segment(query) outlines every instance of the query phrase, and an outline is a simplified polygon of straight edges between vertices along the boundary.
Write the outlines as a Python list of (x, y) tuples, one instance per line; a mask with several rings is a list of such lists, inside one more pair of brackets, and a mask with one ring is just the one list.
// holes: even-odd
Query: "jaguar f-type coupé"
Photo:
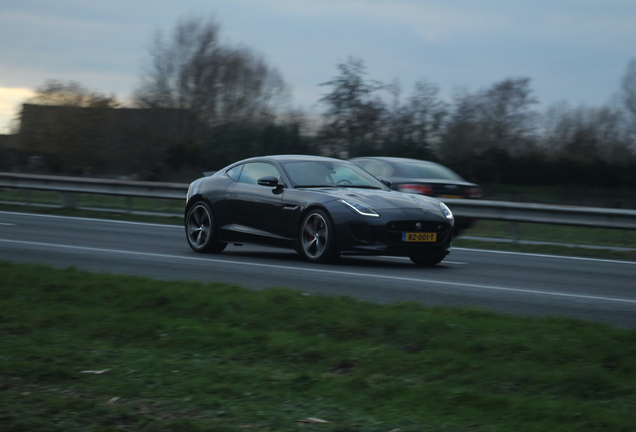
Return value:
[(345, 254), (399, 256), (409, 257), (415, 264), (422, 266), (436, 265), (450, 253), (455, 219), (448, 207), (435, 198), (391, 190), (389, 181), (379, 179), (351, 162), (327, 157), (295, 155), (278, 155), (252, 158), (237, 162), (193, 182), (189, 187), (184, 215), (187, 242), (194, 251), (220, 253), (228, 243), (266, 245), (293, 249), (311, 262), (329, 262)]

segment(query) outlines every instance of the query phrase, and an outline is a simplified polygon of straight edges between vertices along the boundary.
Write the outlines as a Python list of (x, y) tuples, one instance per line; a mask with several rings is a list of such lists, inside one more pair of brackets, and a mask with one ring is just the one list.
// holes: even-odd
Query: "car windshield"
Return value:
[(343, 161), (297, 161), (284, 163), (283, 166), (295, 188), (316, 187), (350, 187), (359, 188), (382, 189), (386, 188), (384, 184), (368, 173), (351, 163)]
[(461, 177), (449, 169), (443, 166), (435, 164), (405, 163), (396, 164), (396, 172), (397, 176), (409, 178), (438, 179), (464, 181)]

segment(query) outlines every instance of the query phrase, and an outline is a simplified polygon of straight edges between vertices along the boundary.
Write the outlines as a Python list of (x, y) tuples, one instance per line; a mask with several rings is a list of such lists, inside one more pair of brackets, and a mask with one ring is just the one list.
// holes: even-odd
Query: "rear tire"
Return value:
[(214, 218), (211, 209), (205, 202), (201, 201), (194, 204), (188, 212), (185, 221), (185, 225), (186, 235), (188, 243), (193, 250), (197, 252), (202, 252), (219, 253), (225, 249), (228, 243), (219, 242)]
[(335, 232), (329, 218), (326, 213), (318, 209), (313, 209), (304, 218), (300, 228), (298, 252), (309, 261), (318, 262), (329, 262), (335, 260), (338, 256), (335, 245)]
[(421, 257), (411, 256), (413, 257), (409, 257), (413, 263), (414, 263), (418, 266), (423, 267), (430, 267), (436, 265), (442, 261), (445, 257)]

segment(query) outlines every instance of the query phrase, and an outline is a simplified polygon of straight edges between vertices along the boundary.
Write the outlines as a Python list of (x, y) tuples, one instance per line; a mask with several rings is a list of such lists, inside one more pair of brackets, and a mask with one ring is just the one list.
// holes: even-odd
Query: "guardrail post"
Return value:
[(75, 208), (77, 205), (77, 197), (76, 193), (68, 192), (63, 192), (59, 195), (61, 195), (61, 203), (62, 207), (67, 208)]
[(518, 222), (512, 222), (511, 230), (512, 240), (515, 243), (519, 241), (519, 226)]

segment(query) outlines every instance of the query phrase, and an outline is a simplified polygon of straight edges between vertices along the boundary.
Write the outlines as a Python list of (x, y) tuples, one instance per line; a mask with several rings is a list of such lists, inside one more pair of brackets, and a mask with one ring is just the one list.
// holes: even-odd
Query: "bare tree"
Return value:
[(621, 164), (631, 159), (633, 155), (629, 148), (629, 141), (624, 124), (624, 115), (619, 109), (608, 106), (598, 108), (581, 106), (575, 109), (571, 109), (564, 103), (558, 103), (549, 107), (545, 115), (543, 136), (545, 153), (552, 158), (567, 156), (578, 160), (590, 162), (602, 160), (608, 163)]
[(442, 128), (444, 120), (447, 114), (448, 107), (446, 103), (439, 98), (439, 87), (435, 84), (425, 81), (418, 81), (415, 85), (415, 90), (409, 100), (409, 110), (412, 114), (413, 118), (413, 132), (419, 141), (425, 143), (429, 146), (438, 143), (439, 134)]
[(109, 96), (103, 94), (99, 92), (89, 90), (76, 81), (72, 81), (65, 82), (57, 80), (48, 80), (41, 86), (36, 89), (34, 96), (27, 100), (27, 103), (43, 105), (74, 107), (109, 108), (115, 108), (120, 105), (114, 94)]
[(460, 92), (455, 95), (454, 109), (446, 125), (446, 130), (442, 149), (449, 157), (458, 153), (465, 156), (469, 154), (481, 154), (487, 150), (494, 149), (502, 150), (512, 155), (527, 153), (532, 150), (536, 142), (536, 131), (538, 116), (530, 107), (537, 102), (529, 86), (530, 81), (527, 77), (519, 79), (507, 79), (492, 85), (489, 89), (472, 94), (465, 92)]
[(630, 61), (626, 72), (621, 82), (622, 100), (627, 111), (628, 125), (632, 138), (632, 145), (635, 151), (636, 149), (636, 58)]
[(332, 91), (319, 99), (327, 106), (327, 110), (323, 113), (324, 123), (320, 129), (319, 134), (326, 147), (326, 153), (336, 156), (352, 157), (360, 154), (364, 148), (374, 147), (377, 143), (380, 130), (379, 123), (382, 119), (385, 108), (384, 102), (374, 94), (378, 90), (385, 87), (377, 81), (367, 81), (364, 76), (367, 72), (362, 60), (350, 56), (345, 62), (338, 65), (340, 74), (329, 81), (320, 85), (332, 87)]
[(561, 152), (563, 148), (563, 144), (567, 141), (573, 127), (573, 123), (570, 114), (569, 116), (570, 108), (566, 101), (559, 101), (548, 106), (542, 117), (541, 124), (541, 135), (540, 146), (543, 153), (548, 156), (553, 156)]
[(377, 124), (382, 128), (381, 135), (382, 144), (379, 150), (383, 154), (388, 156), (409, 157), (423, 159), (436, 158), (435, 154), (447, 109), (447, 104), (439, 98), (439, 89), (437, 85), (423, 80), (416, 82), (414, 92), (403, 102), (401, 96), (401, 87), (397, 80), (392, 84), (384, 87), (390, 95), (391, 101), (386, 103), (382, 121)]
[(149, 54), (149, 62), (146, 66), (142, 78), (142, 84), (134, 93), (135, 104), (140, 107), (153, 108), (176, 108), (193, 110), (200, 120), (210, 125), (231, 121), (253, 121), (268, 118), (275, 114), (277, 104), (287, 96), (286, 86), (279, 72), (266, 64), (264, 60), (247, 48), (237, 48), (222, 44), (219, 39), (220, 26), (214, 21), (194, 18), (178, 21), (169, 39), (160, 30), (155, 36)]
[(453, 100), (447, 121), (444, 126), (444, 130), (439, 151), (440, 156), (447, 162), (469, 160), (476, 154), (480, 154), (484, 152), (488, 145), (481, 132), (483, 126), (481, 122), (480, 115), (481, 96), (478, 94), (472, 94), (463, 89), (458, 89), (453, 96)]
[(402, 156), (422, 157), (431, 158), (436, 151), (439, 144), (442, 130), (448, 110), (448, 104), (439, 98), (439, 88), (437, 85), (424, 80), (416, 81), (414, 90), (401, 110), (403, 114), (403, 124), (406, 128), (405, 133), (410, 148)]
[(532, 95), (529, 78), (521, 78), (517, 79), (507, 79), (495, 84), (483, 94), (482, 114), (484, 122), (488, 125), (485, 129), (492, 146), (498, 148), (506, 149), (513, 154), (525, 153), (531, 150), (537, 118), (535, 113), (531, 111), (531, 105), (536, 104), (537, 100)]

